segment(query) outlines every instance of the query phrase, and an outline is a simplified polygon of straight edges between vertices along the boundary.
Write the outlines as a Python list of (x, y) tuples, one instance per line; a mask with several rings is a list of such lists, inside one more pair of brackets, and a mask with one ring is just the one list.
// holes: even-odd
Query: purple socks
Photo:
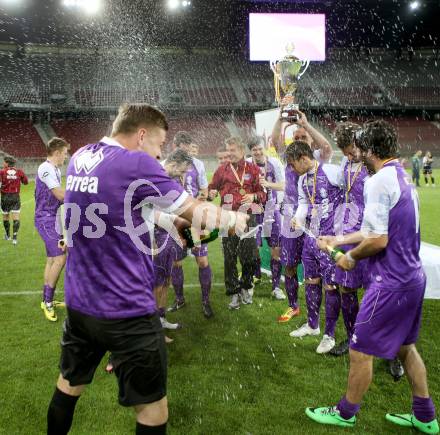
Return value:
[(272, 258), (270, 262), (271, 271), (272, 275), (272, 290), (274, 290), (279, 287), (281, 275), (281, 271), (282, 267), (280, 260), (276, 260)]
[(183, 267), (173, 266), (171, 276), (172, 284), (174, 288), (176, 299), (179, 303), (183, 302), (184, 300), (183, 286), (184, 282)]
[(412, 404), (413, 413), (418, 420), (424, 423), (428, 423), (435, 419), (435, 407), (431, 398), (424, 398), (413, 396), (413, 406)]
[(53, 302), (54, 296), (55, 288), (53, 288), (48, 285), (44, 285), (43, 292), (43, 300), (44, 302), (49, 303)]
[(357, 314), (359, 310), (359, 305), (357, 291), (353, 291), (355, 292), (342, 293), (341, 297), (341, 301), (342, 313), (347, 334), (348, 339), (351, 340), (354, 331), (354, 327), (356, 320)]
[(341, 296), (338, 289), (334, 290), (326, 290), (325, 305), (325, 331), (324, 333), (331, 337), (335, 337), (335, 329), (341, 307)]
[(306, 302), (308, 313), (308, 324), (311, 328), (315, 329), (319, 327), (319, 317), (320, 309), (322, 301), (322, 289), (321, 284), (305, 284), (305, 294)]
[(295, 276), (289, 276), (285, 275), (285, 289), (287, 294), (289, 305), (292, 308), (296, 309), (298, 306), (298, 284), (297, 277)]
[(208, 265), (207, 267), (203, 268), (199, 268), (199, 278), (202, 294), (202, 303), (205, 304), (209, 303), (209, 295), (211, 287), (212, 276), (212, 272), (210, 266)]
[(345, 396), (338, 402), (337, 406), (337, 410), (338, 408), (341, 417), (347, 420), (350, 419), (357, 414), (360, 408), (360, 404), (353, 404), (348, 401)]

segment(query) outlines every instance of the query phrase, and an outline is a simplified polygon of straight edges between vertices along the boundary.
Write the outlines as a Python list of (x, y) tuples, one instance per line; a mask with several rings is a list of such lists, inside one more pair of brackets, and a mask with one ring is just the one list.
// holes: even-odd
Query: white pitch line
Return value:
[[(12, 296), (27, 295), (31, 295), (42, 294), (42, 290), (40, 291), (0, 291), (0, 296)], [(196, 288), (200, 287), (200, 284), (189, 284), (184, 286), (184, 288)], [(224, 283), (212, 283), (212, 286), (217, 287), (225, 287)], [(59, 291), (63, 293), (65, 291)]]

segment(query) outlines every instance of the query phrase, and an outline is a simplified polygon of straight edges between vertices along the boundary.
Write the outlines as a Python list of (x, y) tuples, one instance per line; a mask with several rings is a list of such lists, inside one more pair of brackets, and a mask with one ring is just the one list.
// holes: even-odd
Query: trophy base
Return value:
[(299, 108), (299, 104), (290, 104), (286, 106), (285, 106), (281, 112), (280, 117), (281, 120), (285, 122), (295, 123), (299, 120), (300, 116), (298, 112)]

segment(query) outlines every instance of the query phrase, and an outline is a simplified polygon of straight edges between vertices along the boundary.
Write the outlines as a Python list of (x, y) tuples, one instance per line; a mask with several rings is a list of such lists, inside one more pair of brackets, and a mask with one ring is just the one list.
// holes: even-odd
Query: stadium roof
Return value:
[(436, 24), (440, 11), (440, 2), (436, 0), (420, 0), (421, 7), (414, 11), (409, 8), (409, 0), (311, 0), (278, 2), (254, 0), (192, 0), (190, 7), (175, 13), (167, 9), (167, 0), (102, 0), (102, 10), (95, 15), (82, 14), (64, 7), (61, 0), (21, 0), (21, 5), (13, 7), (0, 1), (0, 40), (8, 42), (86, 45), (92, 48), (98, 46), (120, 47), (135, 46), (156, 46), (171, 45), (186, 48), (201, 47), (225, 48), (239, 51), (246, 47), (247, 35), (247, 17), (249, 12), (319, 12), (327, 15), (328, 46), (364, 46), (405, 47), (432, 46), (440, 42), (440, 27)]

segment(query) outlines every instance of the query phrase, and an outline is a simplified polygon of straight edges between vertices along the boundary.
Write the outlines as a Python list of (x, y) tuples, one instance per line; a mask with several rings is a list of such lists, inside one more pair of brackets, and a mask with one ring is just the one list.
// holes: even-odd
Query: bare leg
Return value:
[(166, 423), (168, 419), (168, 407), (167, 398), (165, 397), (160, 400), (153, 403), (138, 405), (133, 408), (135, 409), (137, 422), (143, 425), (150, 426), (158, 426), (162, 425)]
[(373, 356), (369, 355), (350, 349), (349, 353), (350, 355), (350, 367), (346, 397), (349, 402), (353, 404), (358, 404), (361, 402), (364, 395), (367, 391), (372, 381), (373, 369)]
[(45, 285), (49, 285), (49, 278), (51, 269), (53, 264), (54, 258), (52, 257), (48, 257), (46, 261), (46, 263), (44, 273), (44, 283)]
[(426, 369), (423, 361), (414, 344), (400, 347), (399, 357), (405, 369), (406, 375), (410, 385), (413, 395), (418, 397), (427, 398), (429, 397)]
[(79, 397), (85, 389), (85, 385), (75, 386), (70, 386), (70, 384), (68, 380), (66, 380), (60, 373), (57, 383), (57, 388), (64, 393), (69, 395), (71, 396), (75, 396)]
[(58, 281), (60, 275), (64, 267), (66, 260), (66, 255), (59, 255), (61, 256), (53, 257), (53, 261), (47, 276), (47, 283), (50, 287), (55, 288)]

